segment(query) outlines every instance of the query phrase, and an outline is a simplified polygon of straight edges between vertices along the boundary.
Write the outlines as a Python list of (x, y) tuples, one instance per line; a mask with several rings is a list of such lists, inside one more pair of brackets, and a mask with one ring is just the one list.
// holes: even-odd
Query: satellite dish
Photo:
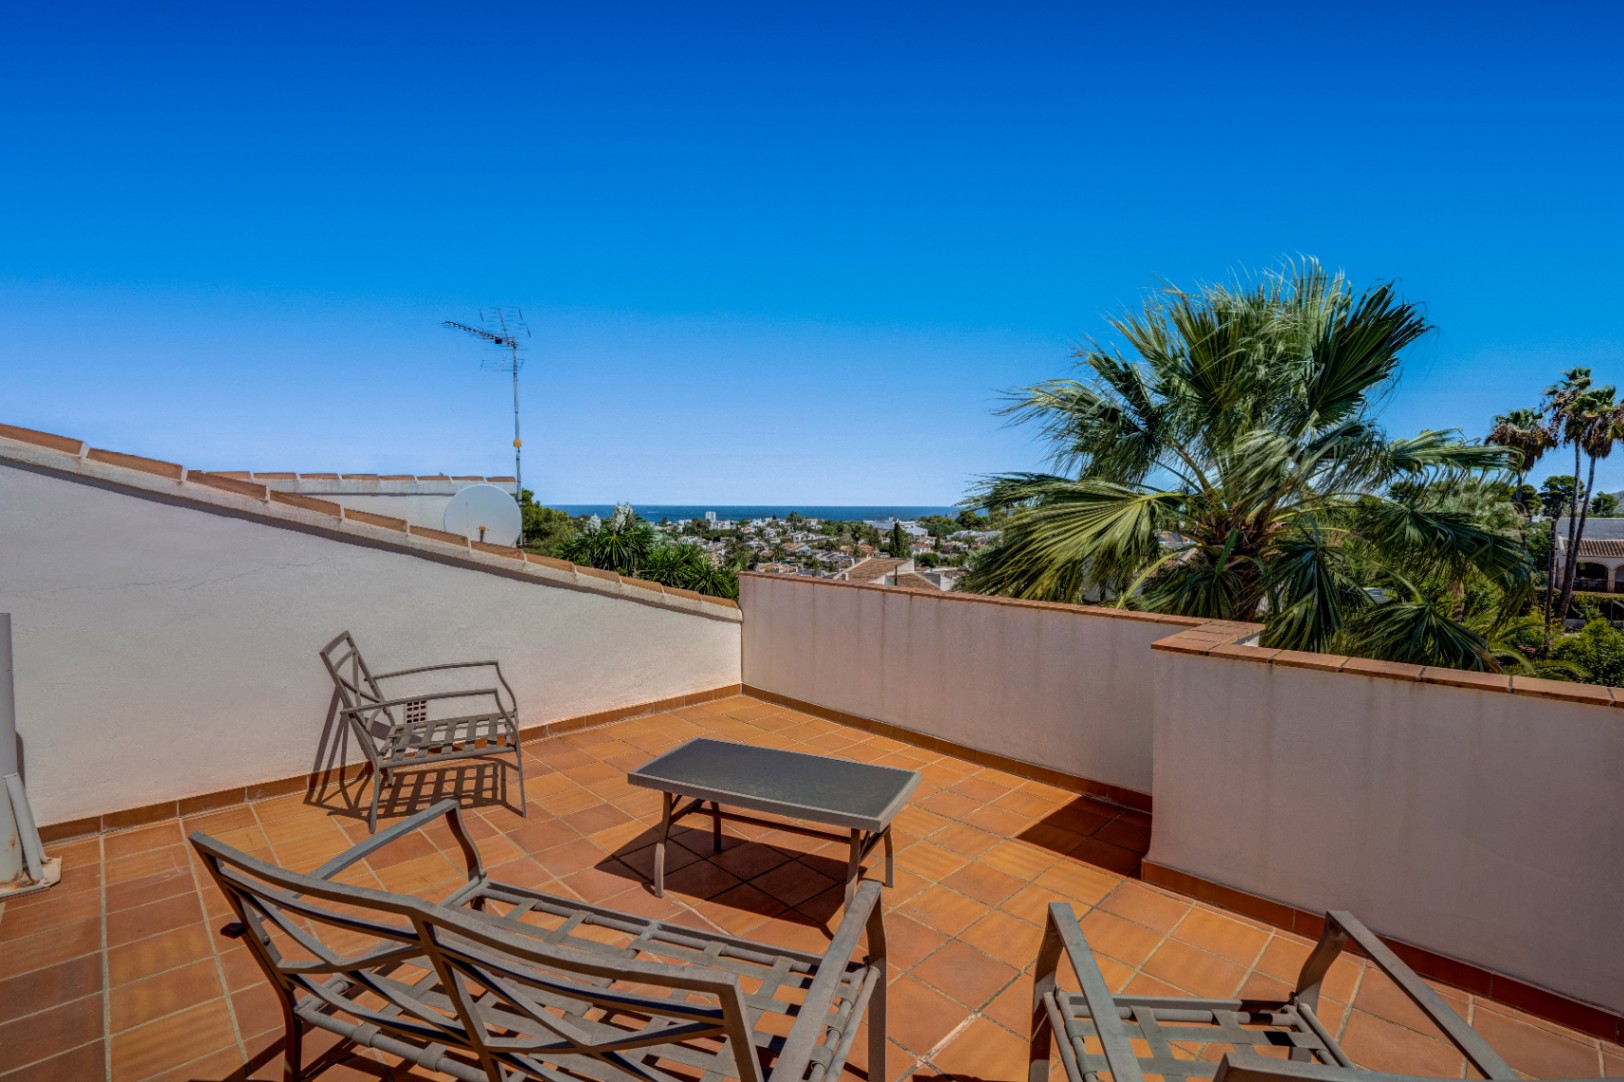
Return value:
[(511, 494), (492, 484), (474, 484), (459, 490), (449, 501), (444, 514), (444, 531), (493, 544), (511, 546), (517, 544), (521, 526), (521, 513), (517, 503)]

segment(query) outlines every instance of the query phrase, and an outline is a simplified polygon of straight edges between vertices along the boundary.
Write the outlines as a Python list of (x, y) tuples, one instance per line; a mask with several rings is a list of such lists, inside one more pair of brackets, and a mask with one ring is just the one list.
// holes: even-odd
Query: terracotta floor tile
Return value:
[(1204, 907), (1198, 906), (1193, 908), (1172, 932), (1173, 937), (1229, 959), (1249, 969), (1258, 959), (1264, 947), (1271, 937), (1271, 933), (1252, 924)]
[(1120, 877), (1094, 868), (1063, 860), (1057, 863), (1038, 876), (1034, 882), (1057, 895), (1053, 900), (1072, 900), (1095, 906), (1123, 883)]
[(1230, 960), (1170, 938), (1165, 942), (1140, 966), (1144, 973), (1182, 988), (1198, 996), (1211, 997), (1227, 997), (1235, 994), (1245, 977), (1247, 968)]
[(112, 1082), (143, 1079), (174, 1063), (175, 1054), (180, 1050), (189, 1058), (196, 1058), (235, 1045), (235, 1036), (226, 1000), (221, 998), (182, 1011), (116, 1035), (111, 1040)]
[(899, 907), (900, 912), (949, 936), (958, 936), (985, 913), (985, 906), (949, 888), (939, 885), (927, 889)]
[(1118, 818), (1107, 823), (1092, 835), (1102, 841), (1127, 849), (1143, 853), (1149, 848), (1151, 834), (1150, 827)]
[(1086, 838), (1067, 851), (1067, 855), (1103, 870), (1127, 877), (1137, 877), (1140, 873), (1144, 851), (1124, 849), (1096, 838)]
[(784, 864), (794, 857), (793, 853), (776, 846), (750, 842), (729, 849), (710, 858), (718, 866), (747, 881)]
[(1019, 840), (1050, 850), (1058, 854), (1068, 854), (1084, 840), (1086, 836), (1040, 821), (1022, 830), (1017, 836)]
[(930, 843), (971, 858), (977, 859), (994, 846), (1000, 843), (1000, 835), (975, 827), (963, 822), (953, 822), (930, 835)]
[(1079, 925), (1091, 950), (1137, 968), (1163, 943), (1164, 938), (1151, 930), (1103, 910), (1097, 909), (1080, 916)]
[(944, 877), (942, 883), (990, 907), (996, 906), (1011, 896), (1025, 884), (1019, 879), (979, 862), (975, 862)]
[(1120, 991), (1136, 995), (1151, 996), (1185, 996), (1189, 994), (1188, 990), (1177, 987), (1144, 973), (1138, 973), (1132, 977)]
[(1431, 1036), (1438, 1036), (1437, 1028), (1428, 1021), (1426, 1016), (1402, 991), (1395, 982), (1373, 967), (1368, 967), (1360, 982), (1352, 1005), (1358, 1010)]
[[(617, 861), (602, 861), (598, 866), (587, 868), (562, 876), (559, 881), (575, 896), (589, 903), (600, 904), (608, 898), (619, 894), (633, 886), (642, 886), (645, 880), (631, 869)], [(672, 880), (668, 878), (666, 887), (671, 890)]]
[(751, 879), (751, 884), (788, 906), (797, 906), (827, 891), (836, 881), (798, 861), (792, 861), (781, 865)]
[(0, 1074), (36, 1061), (46, 1059), (94, 1041), (99, 1042), (103, 1036), (103, 1005), (101, 995), (92, 994), (50, 1009), (0, 1023)]
[(988, 804), (969, 813), (965, 818), (965, 822), (992, 833), (1001, 838), (1015, 838), (1033, 825), (1033, 819), (1001, 804)]
[[(1546, 1028), (1512, 1017), (1491, 1005), (1480, 1005), (1472, 1017), (1473, 1027), (1511, 1067), (1537, 1078), (1583, 1078), (1599, 1074), (1601, 1062), (1596, 1043), (1592, 1041), (1583, 1042), (1559, 1035)], [(1362, 984), (1359, 1000), (1365, 998)]]
[(955, 821), (962, 821), (971, 812), (982, 805), (982, 803), (954, 792), (943, 790), (916, 801), (917, 806), (925, 810)]
[[(1277, 932), (1270, 940), (1256, 963), (1258, 970), (1295, 987), (1303, 963), (1312, 949), (1312, 945), (1298, 937), (1288, 936)], [(1322, 995), (1346, 1004), (1353, 997), (1365, 965), (1354, 957), (1344, 954), (1333, 963), (1322, 985)]]
[(150, 977), (114, 987), (109, 994), (109, 1028), (114, 1035), (172, 1013), (220, 997), (224, 992), (215, 960), (212, 956)]
[(976, 1079), (988, 1082), (1025, 1082), (1027, 1075), (1028, 1041), (987, 1018), (979, 1018), (956, 1036), (943, 1050), (931, 1058), (933, 1065), (957, 1079)]
[(911, 974), (973, 1010), (982, 1007), (1014, 980), (1019, 972), (1018, 968), (996, 959), (958, 940), (952, 940), (912, 969)]
[[(4, 960), (5, 971), (11, 975), (23, 974), (93, 952), (100, 952), (102, 945), (102, 921), (96, 917), (25, 936), (11, 937), (0, 933), (0, 955)], [(0, 917), (0, 932), (5, 933), (5, 918)]]
[(110, 833), (103, 835), (103, 858), (110, 862), (122, 857), (157, 847), (183, 844), (185, 839), (179, 820), (171, 820), (138, 828)]
[(988, 954), (1021, 969), (1033, 964), (1044, 933), (1039, 927), (996, 910), (988, 913), (962, 933), (960, 938)]
[(1118, 817), (1118, 809), (1084, 798), (1079, 798), (1051, 812), (1042, 818), (1042, 823), (1086, 837), (1093, 835)]
[(1293, 992), (1293, 985), (1257, 971), (1253, 971), (1245, 979), (1238, 994), (1241, 999), (1254, 999), (1283, 1002), (1290, 998)]
[(77, 1082), (90, 1082), (105, 1076), (105, 1041), (99, 1039), (43, 1060), (9, 1071), (0, 1069), (0, 1078), (31, 1082), (42, 1080), (59, 1080)]
[(195, 892), (165, 899), (107, 915), (106, 922), (107, 945), (112, 948), (202, 920), (203, 914), (199, 898)]
[(926, 839), (909, 846), (899, 852), (896, 858), (897, 866), (928, 880), (939, 881), (968, 864), (971, 860), (967, 855), (939, 846)]
[(977, 860), (981, 863), (1026, 882), (1031, 882), (1061, 860), (1058, 855), (1046, 850), (1016, 841), (1004, 840), (978, 855)]
[(903, 976), (892, 983), (888, 991), (888, 1034), (906, 1049), (918, 1056), (928, 1053), (968, 1016), (968, 1011), (952, 999), (910, 976)]
[(1450, 1078), (1459, 1077), (1464, 1065), (1464, 1057), (1443, 1042), (1354, 1009), (1350, 1014), (1340, 1042), (1346, 1054), (1356, 1063), (1368, 1069), (1387, 1072)]
[(9, 910), (0, 916), (0, 937), (8, 941), (58, 929), (100, 916), (102, 909), (99, 891), (82, 891), (62, 897), (55, 905), (39, 905)]
[(1192, 907), (1192, 902), (1133, 881), (1123, 881), (1098, 904), (1109, 911), (1159, 932), (1168, 933), (1182, 920)]
[(1010, 984), (982, 1009), (983, 1016), (991, 1019), (1012, 1032), (1020, 1034), (1030, 1034), (1033, 1008), (1033, 980), (1030, 974), (1023, 974)]
[[(75, 1000), (99, 994), (103, 987), (103, 968), (100, 954), (90, 953), (24, 974), (0, 978), (0, 1019), (13, 1019), (58, 1007)], [(0, 946), (0, 958), (5, 957), (5, 949)]]
[[(706, 860), (700, 860), (674, 871), (667, 870), (664, 887), (668, 893), (673, 892), (692, 898), (712, 898), (739, 885), (743, 880)], [(756, 881), (757, 887), (779, 898), (787, 906), (792, 904), (775, 889), (770, 888), (763, 882), (775, 873), (769, 873)], [(809, 869), (806, 876), (816, 877)]]
[(910, 917), (893, 911), (887, 911), (884, 916), (888, 960), (893, 974), (910, 969), (949, 941), (941, 932)]
[(107, 885), (105, 893), (105, 908), (109, 913), (194, 891), (198, 888), (191, 867), (181, 867), (127, 882)]

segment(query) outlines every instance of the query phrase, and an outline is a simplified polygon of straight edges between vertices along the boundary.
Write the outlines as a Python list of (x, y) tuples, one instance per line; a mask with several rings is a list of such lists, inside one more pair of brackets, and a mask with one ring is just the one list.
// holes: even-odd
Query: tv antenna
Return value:
[(519, 374), (524, 362), (518, 353), (529, 346), (524, 342), (532, 336), (521, 309), (515, 306), (483, 308), (479, 310), (480, 327), (448, 320), (441, 325), (482, 338), (506, 353), (505, 357), (487, 358), (480, 363), (483, 370), (511, 373), (513, 386), (515, 475), (515, 501), (522, 506), (522, 485), (519, 398)]

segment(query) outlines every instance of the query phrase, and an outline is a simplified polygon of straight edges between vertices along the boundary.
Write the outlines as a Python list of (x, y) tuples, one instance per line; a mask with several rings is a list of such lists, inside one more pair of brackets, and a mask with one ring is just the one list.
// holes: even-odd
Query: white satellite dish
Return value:
[(517, 503), (511, 494), (492, 484), (474, 484), (459, 490), (449, 501), (444, 514), (444, 531), (493, 544), (511, 546), (517, 543), (521, 527), (521, 513)]

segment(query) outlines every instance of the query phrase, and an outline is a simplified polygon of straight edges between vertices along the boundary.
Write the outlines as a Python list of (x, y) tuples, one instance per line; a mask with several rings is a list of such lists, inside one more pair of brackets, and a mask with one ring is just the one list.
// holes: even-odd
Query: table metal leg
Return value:
[(845, 901), (848, 905), (854, 896), (860, 875), (862, 852), (862, 832), (856, 828), (852, 828), (850, 836), (850, 854), (848, 863), (847, 882), (845, 894)]
[(885, 829), (883, 835), (883, 841), (885, 852), (885, 885), (889, 888), (894, 886), (894, 843), (891, 829), (889, 825)]
[(663, 897), (664, 889), (664, 877), (667, 843), (672, 821), (675, 798), (674, 794), (668, 792), (662, 794), (662, 821), (655, 849), (654, 890), (655, 897)]
[(722, 841), (721, 814), (719, 804), (713, 800), (711, 805), (713, 820), (713, 851), (719, 854), (722, 850)]

